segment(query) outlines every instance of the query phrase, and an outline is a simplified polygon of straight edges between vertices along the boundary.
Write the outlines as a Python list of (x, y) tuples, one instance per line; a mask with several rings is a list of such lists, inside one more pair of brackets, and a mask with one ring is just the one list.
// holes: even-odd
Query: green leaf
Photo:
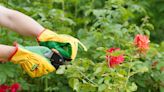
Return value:
[(160, 92), (164, 92), (164, 87), (160, 86)]
[(1, 72), (0, 73), (0, 84), (2, 84), (6, 82), (7, 76), (5, 73)]
[(72, 90), (79, 91), (79, 87), (80, 83), (78, 79), (74, 78), (70, 78), (72, 79), (69, 79), (69, 85), (74, 89)]
[(137, 85), (134, 83), (132, 83), (132, 84), (129, 88), (130, 91), (136, 91), (137, 89)]
[(65, 1), (63, 0), (53, 0), (58, 3), (63, 3)]
[(100, 84), (100, 86), (98, 88), (98, 92), (103, 92), (106, 88), (107, 86), (104, 84)]
[(104, 9), (105, 10), (93, 10), (93, 14), (97, 17), (101, 17), (103, 15), (108, 11)]
[(148, 67), (144, 66), (138, 70), (143, 73), (145, 72), (148, 72), (149, 71)]
[(56, 74), (64, 74), (66, 66), (64, 65), (60, 66), (59, 68), (56, 72)]
[(79, 91), (80, 90), (82, 92), (96, 92), (97, 91), (97, 87), (92, 85), (93, 84), (87, 83), (83, 84), (81, 84), (80, 87)]
[(103, 71), (103, 68), (102, 67), (98, 67), (95, 71), (94, 73), (95, 75), (98, 74)]

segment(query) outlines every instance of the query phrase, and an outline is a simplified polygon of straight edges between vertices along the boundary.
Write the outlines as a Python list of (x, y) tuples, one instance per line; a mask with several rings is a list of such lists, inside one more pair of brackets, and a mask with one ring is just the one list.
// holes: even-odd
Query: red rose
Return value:
[(10, 88), (11, 92), (17, 92), (20, 88), (20, 84), (18, 83), (14, 83), (16, 84), (12, 84)]
[(7, 91), (10, 87), (6, 85), (0, 85), (0, 92), (7, 92)]
[(20, 85), (17, 83), (13, 84), (11, 86), (5, 85), (0, 85), (0, 92), (16, 92), (20, 89)]
[(120, 48), (111, 48), (106, 51), (111, 53), (115, 51), (120, 50)]
[(148, 37), (144, 35), (140, 34), (138, 34), (135, 36), (134, 43), (137, 48), (138, 46), (138, 51), (142, 53), (146, 53), (149, 48), (149, 42), (150, 42)]
[(116, 51), (119, 51), (121, 49), (119, 48), (111, 48), (108, 50), (107, 51), (106, 57), (108, 64), (109, 67), (113, 67), (123, 62), (124, 60), (124, 56), (122, 54), (117, 56), (112, 56), (111, 54)]

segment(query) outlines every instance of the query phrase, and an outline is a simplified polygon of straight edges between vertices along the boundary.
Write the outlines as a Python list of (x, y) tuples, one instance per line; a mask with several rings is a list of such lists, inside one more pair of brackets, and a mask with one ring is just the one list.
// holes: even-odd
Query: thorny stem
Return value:
[(83, 73), (79, 70), (77, 69), (78, 72), (86, 79), (93, 84), (97, 86), (98, 85), (91, 80)]
[[(132, 66), (129, 66), (128, 73), (125, 84), (125, 91), (130, 77), (130, 70)], [(131, 58), (130, 63), (132, 60)]]
[(65, 11), (65, 2), (63, 0), (62, 5), (62, 10)]
[(49, 88), (48, 87), (48, 78), (46, 76), (45, 81), (45, 89)]
[(75, 4), (75, 16), (74, 14), (75, 18), (77, 18), (77, 11), (78, 5), (78, 1), (76, 1)]
[(93, 7), (95, 0), (93, 0), (91, 2), (92, 4), (92, 8), (94, 8), (94, 5)]

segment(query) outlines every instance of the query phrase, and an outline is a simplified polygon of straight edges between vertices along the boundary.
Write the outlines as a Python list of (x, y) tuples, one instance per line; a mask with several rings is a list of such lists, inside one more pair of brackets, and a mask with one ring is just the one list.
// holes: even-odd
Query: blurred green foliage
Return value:
[[(30, 78), (19, 66), (8, 63), (0, 65), (0, 84), (10, 84), (14, 82), (19, 82), (22, 86), (22, 90), (26, 91), (35, 92), (40, 92), (44, 91), (51, 92), (72, 92), (74, 91), (81, 92), (130, 92), (134, 91), (141, 92), (164, 92), (164, 71), (162, 70), (164, 58), (163, 57), (164, 53), (163, 48), (164, 48), (163, 37), (163, 22), (162, 18), (163, 11), (162, 7), (164, 7), (162, 1), (150, 0), (0, 0), (0, 4), (12, 9), (20, 11), (28, 15), (47, 28), (54, 30), (59, 33), (69, 34), (80, 39), (88, 48), (88, 52), (84, 52), (80, 50), (78, 53), (77, 59), (73, 61), (68, 65), (64, 65), (60, 67), (56, 73), (52, 73), (46, 76), (39, 78)], [(35, 38), (28, 37), (24, 37), (5, 28), (1, 27), (0, 30), (0, 37), (4, 39), (0, 39), (0, 43), (5, 44), (12, 45), (13, 42), (16, 41), (26, 46), (37, 45)], [(112, 47), (118, 47), (122, 49), (125, 53), (125, 62), (122, 64), (114, 68), (108, 68), (105, 59), (105, 50)], [(133, 45), (133, 40), (136, 34), (144, 34), (149, 36), (151, 40), (150, 49), (146, 55), (139, 55), (136, 51), (136, 49)], [(154, 43), (156, 42), (161, 44)]]
[(164, 18), (163, 20), (164, 12), (164, 1), (162, 0), (148, 0), (150, 1), (144, 0), (142, 0), (138, 3), (144, 7), (146, 11), (148, 11), (147, 13), (150, 17), (151, 22), (154, 26), (155, 27), (154, 31), (151, 32), (151, 41), (159, 43), (163, 41), (164, 41), (164, 35), (163, 37), (164, 31)]

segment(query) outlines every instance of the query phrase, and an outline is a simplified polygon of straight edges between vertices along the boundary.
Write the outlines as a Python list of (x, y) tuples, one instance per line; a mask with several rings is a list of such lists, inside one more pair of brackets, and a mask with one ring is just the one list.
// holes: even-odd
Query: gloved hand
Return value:
[(21, 46), (17, 44), (14, 46), (16, 46), (16, 50), (14, 54), (13, 52), (13, 55), (8, 59), (15, 64), (20, 64), (23, 69), (32, 77), (39, 77), (43, 75), (50, 73), (48, 72), (52, 72), (56, 69), (50, 64), (50, 60), (49, 62), (43, 55), (42, 57), (42, 52), (45, 52), (49, 50), (45, 50), (41, 52), (39, 50), (39, 54), (35, 53), (37, 51), (32, 49), (31, 48), (32, 52)]
[(54, 32), (47, 29), (45, 29), (37, 38), (38, 41), (41, 46), (45, 46), (51, 49), (53, 48), (57, 50), (57, 52), (58, 50), (60, 54), (66, 58), (70, 59), (74, 59), (76, 56), (78, 48), (78, 44), (79, 44), (83, 47), (85, 51), (87, 51), (86, 47), (77, 39), (71, 36), (62, 34), (58, 34)]

